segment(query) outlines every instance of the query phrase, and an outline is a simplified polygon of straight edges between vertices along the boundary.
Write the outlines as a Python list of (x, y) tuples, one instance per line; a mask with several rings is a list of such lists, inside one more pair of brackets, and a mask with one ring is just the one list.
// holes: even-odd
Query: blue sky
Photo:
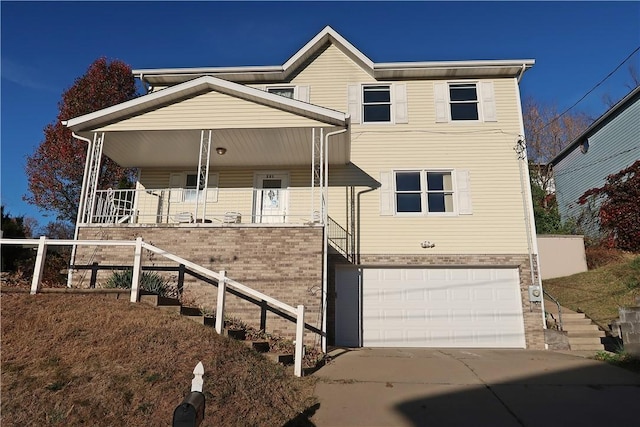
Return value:
[[(326, 25), (330, 25), (375, 62), (493, 59), (536, 59), (536, 65), (522, 78), (521, 89), (523, 97), (532, 96), (544, 103), (555, 103), (562, 110), (571, 106), (606, 76), (640, 45), (640, 2), (252, 2), (2, 2), (0, 6), (1, 20), (1, 200), (11, 214), (35, 217), (42, 226), (55, 217), (21, 201), (28, 189), (24, 170), (25, 158), (41, 143), (43, 127), (56, 118), (59, 96), (98, 56), (123, 60), (135, 68), (196, 67), (282, 64)], [(630, 90), (624, 85), (630, 81), (627, 64), (634, 63), (640, 72), (640, 51), (575, 108), (596, 117), (607, 109), (601, 98), (606, 92), (617, 100)]]

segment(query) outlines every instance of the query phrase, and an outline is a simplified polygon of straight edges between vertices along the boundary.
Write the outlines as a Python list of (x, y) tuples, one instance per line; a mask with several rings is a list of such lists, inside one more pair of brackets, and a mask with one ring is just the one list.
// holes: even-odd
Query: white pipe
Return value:
[(324, 188), (322, 189), (324, 197), (321, 206), (323, 210), (323, 236), (323, 267), (322, 290), (322, 310), (321, 349), (325, 354), (327, 351), (327, 315), (328, 269), (328, 206), (327, 202), (328, 188), (328, 178), (329, 152), (328, 147), (329, 137), (346, 132), (349, 129), (345, 128), (340, 130), (328, 133), (325, 135), (324, 150), (325, 162), (324, 166), (325, 170), (324, 175)]
[[(91, 140), (81, 136), (72, 131), (72, 136), (79, 140), (87, 142), (87, 153), (85, 161), (85, 165), (78, 209), (74, 233), (74, 240), (78, 240), (79, 229), (78, 225), (81, 219), (84, 203), (84, 199), (86, 192), (86, 179), (88, 171), (89, 160), (91, 147)], [(73, 273), (71, 267), (68, 271), (67, 283), (67, 287), (71, 287), (72, 283), (72, 277)], [(76, 246), (73, 245), (70, 261), (71, 265), (75, 264)]]
[(520, 83), (522, 77), (526, 70), (526, 64), (523, 63), (520, 71), (517, 77), (517, 83)]

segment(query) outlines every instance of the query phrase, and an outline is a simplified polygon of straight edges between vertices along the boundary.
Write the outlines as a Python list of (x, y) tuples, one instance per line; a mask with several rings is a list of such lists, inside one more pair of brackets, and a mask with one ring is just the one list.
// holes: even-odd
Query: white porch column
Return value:
[(212, 130), (207, 131), (203, 130), (201, 132), (198, 168), (198, 172), (196, 205), (195, 209), (194, 218), (196, 221), (198, 218), (198, 211), (200, 200), (201, 193), (203, 197), (202, 206), (202, 222), (204, 223), (206, 212), (208, 180), (210, 164), (210, 152), (212, 136)]
[(94, 135), (93, 144), (91, 144), (91, 151), (87, 165), (88, 167), (86, 171), (86, 187), (84, 197), (84, 202), (81, 203), (83, 210), (82, 223), (88, 223), (92, 222), (92, 218), (95, 206), (96, 193), (98, 186), (104, 138), (104, 132), (99, 135), (95, 132)]

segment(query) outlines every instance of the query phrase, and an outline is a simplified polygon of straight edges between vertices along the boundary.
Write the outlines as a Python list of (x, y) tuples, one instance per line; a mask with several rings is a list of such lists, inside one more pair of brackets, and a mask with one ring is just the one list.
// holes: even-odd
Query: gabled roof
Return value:
[(585, 138), (587, 138), (597, 130), (611, 118), (621, 112), (634, 102), (640, 99), (640, 85), (630, 92), (622, 99), (598, 118), (584, 131), (570, 143), (558, 154), (548, 163), (555, 165), (582, 143)]
[(531, 59), (500, 60), (448, 61), (413, 62), (375, 63), (329, 26), (327, 26), (315, 36), (282, 65), (268, 66), (189, 68), (135, 69), (132, 73), (153, 86), (166, 86), (175, 84), (204, 75), (214, 75), (227, 80), (246, 83), (287, 81), (306, 61), (330, 43), (338, 47), (348, 56), (374, 77), (378, 79), (445, 78), (482, 77), (520, 77), (523, 73), (534, 65), (535, 61)]
[(186, 98), (210, 91), (214, 91), (275, 108), (335, 126), (347, 126), (349, 115), (344, 113), (293, 99), (288, 98), (211, 76), (203, 76), (198, 78), (106, 108), (98, 111), (64, 121), (64, 125), (76, 132), (89, 130), (139, 114)]

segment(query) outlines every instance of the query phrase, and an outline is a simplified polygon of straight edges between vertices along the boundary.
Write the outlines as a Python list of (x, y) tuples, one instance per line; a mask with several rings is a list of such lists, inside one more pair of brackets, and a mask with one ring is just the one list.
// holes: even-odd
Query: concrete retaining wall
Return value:
[(541, 277), (543, 280), (571, 275), (587, 271), (587, 267), (584, 243), (584, 236), (578, 235), (538, 235), (537, 238), (539, 254)]

